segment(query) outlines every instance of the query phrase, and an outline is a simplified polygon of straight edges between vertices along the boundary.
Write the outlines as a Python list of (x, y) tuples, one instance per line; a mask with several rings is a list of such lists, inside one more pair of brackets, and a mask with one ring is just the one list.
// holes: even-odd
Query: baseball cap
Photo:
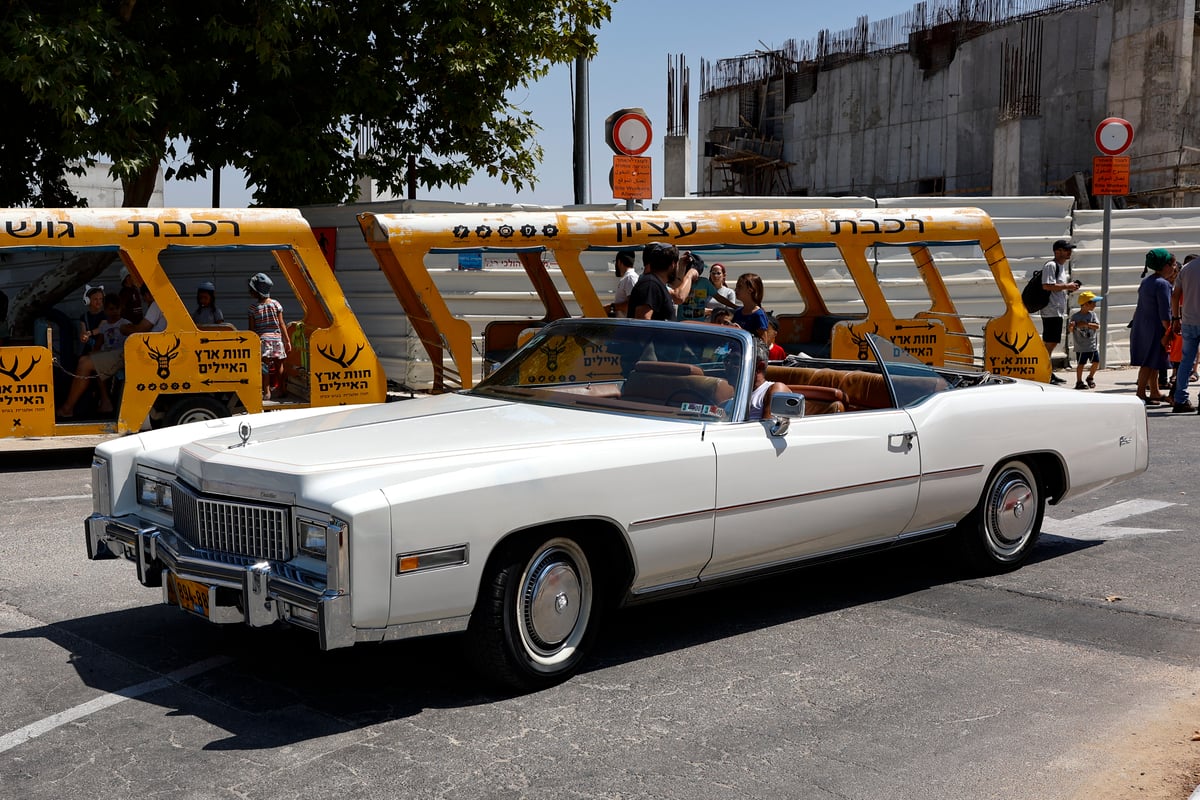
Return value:
[(1091, 302), (1099, 302), (1103, 300), (1103, 297), (1098, 295), (1091, 291), (1083, 291), (1078, 296), (1078, 303), (1081, 305)]
[(1052, 250), (1058, 250), (1062, 249), (1071, 250), (1076, 249), (1076, 245), (1072, 244), (1069, 240), (1064, 239), (1055, 240)]

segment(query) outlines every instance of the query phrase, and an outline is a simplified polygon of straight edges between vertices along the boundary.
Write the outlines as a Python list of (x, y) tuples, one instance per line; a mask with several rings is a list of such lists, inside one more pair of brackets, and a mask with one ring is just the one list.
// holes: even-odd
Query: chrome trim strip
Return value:
[(383, 628), (355, 629), (357, 642), (373, 642), (390, 641), (434, 635), (459, 632), (466, 630), (469, 624), (470, 615), (436, 620), (397, 624)]
[(925, 537), (942, 533), (952, 530), (958, 526), (954, 522), (910, 532), (900, 534), (897, 538), (897, 541), (907, 541), (912, 539)]
[(108, 460), (103, 457), (93, 454), (91, 469), (93, 504), (93, 512), (104, 514), (111, 514), (112, 493), (111, 488), (111, 479)]
[(984, 470), (983, 464), (977, 464), (934, 471), (922, 474), (922, 479), (953, 477), (960, 475), (978, 474)]
[(330, 522), (327, 528), (326, 555), (327, 570), (326, 575), (326, 584), (328, 589), (338, 594), (346, 594), (349, 590), (349, 582), (350, 561), (348, 551), (349, 541), (348, 522), (334, 517)]
[(700, 578), (688, 578), (667, 583), (630, 591), (631, 596), (637, 597), (662, 592), (682, 589), (692, 586), (697, 586), (700, 582)]
[(244, 485), (204, 479), (195, 482), (202, 494), (220, 495), (235, 500), (253, 503), (269, 503), (274, 505), (295, 506), (297, 501), (293, 492), (258, 489), (249, 489)]
[(696, 516), (719, 514), (746, 509), (794, 502), (794, 501), (857, 491), (892, 484), (902, 483), (921, 479), (922, 475), (918, 473), (875, 481), (849, 485), (799, 494), (771, 498), (750, 502), (651, 518), (631, 522), (630, 527), (654, 524)]

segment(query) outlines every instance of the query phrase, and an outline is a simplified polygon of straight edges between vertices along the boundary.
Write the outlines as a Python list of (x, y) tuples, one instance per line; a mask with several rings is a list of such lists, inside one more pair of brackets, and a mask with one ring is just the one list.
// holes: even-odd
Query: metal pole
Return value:
[(590, 197), (589, 164), (590, 164), (588, 99), (589, 87), (588, 59), (582, 55), (576, 58), (576, 81), (574, 103), (574, 200), (576, 204), (590, 204)]
[(1105, 195), (1103, 206), (1103, 224), (1101, 266), (1101, 279), (1100, 294), (1104, 299), (1099, 305), (1099, 313), (1100, 327), (1098, 341), (1099, 356), (1101, 369), (1106, 368), (1107, 358), (1107, 343), (1109, 292), (1111, 218), (1112, 208), (1112, 195)]

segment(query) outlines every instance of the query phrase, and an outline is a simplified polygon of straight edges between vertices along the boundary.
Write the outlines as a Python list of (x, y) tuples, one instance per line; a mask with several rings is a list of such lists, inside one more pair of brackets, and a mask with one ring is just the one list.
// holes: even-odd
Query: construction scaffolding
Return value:
[[(910, 51), (927, 76), (947, 67), (960, 44), (1004, 25), (1075, 7), (1094, 5), (1102, 0), (928, 0), (916, 3), (911, 11), (872, 23), (863, 15), (851, 29), (835, 32), (824, 30), (808, 41), (786, 40), (782, 47), (713, 62), (701, 60), (701, 99), (737, 93), (737, 126), (714, 126), (707, 132), (702, 153), (708, 160), (707, 190), (699, 193), (711, 195), (790, 195), (807, 192), (793, 190), (791, 166), (783, 157), (789, 132), (787, 107), (810, 99), (816, 92), (818, 74), (852, 62)], [(1039, 24), (1022, 31), (1022, 39), (1015, 47), (1005, 44), (1004, 65), (1006, 79), (1001, 115), (1005, 119), (1037, 114), (1040, 86), (1034, 66), (1040, 62)], [(725, 119), (732, 117), (733, 109), (728, 107)]]

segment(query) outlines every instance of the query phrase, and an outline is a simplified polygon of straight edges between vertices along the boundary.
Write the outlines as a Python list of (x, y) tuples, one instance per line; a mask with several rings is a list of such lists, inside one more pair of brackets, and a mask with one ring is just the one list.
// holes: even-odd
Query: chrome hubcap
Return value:
[(547, 668), (552, 668), (572, 657), (577, 646), (584, 638), (592, 605), (592, 578), (586, 555), (576, 543), (567, 539), (557, 539), (547, 543), (532, 558), (522, 578), (517, 619), (524, 649), (533, 662)]
[(550, 647), (560, 644), (574, 628), (578, 620), (580, 585), (574, 570), (566, 564), (554, 562), (532, 576), (528, 586), (527, 603), (528, 617), (531, 636), (541, 647)]
[(1019, 552), (1032, 533), (1036, 519), (1037, 500), (1034, 490), (1026, 476), (1018, 470), (1007, 470), (996, 480), (987, 511), (987, 534), (994, 553), (1001, 559), (1011, 558)]

